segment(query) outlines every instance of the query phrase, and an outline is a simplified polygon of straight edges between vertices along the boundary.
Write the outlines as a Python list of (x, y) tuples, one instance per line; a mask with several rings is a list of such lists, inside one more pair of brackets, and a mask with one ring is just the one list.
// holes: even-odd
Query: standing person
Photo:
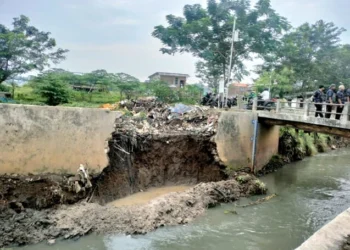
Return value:
[(331, 113), (333, 109), (333, 105), (336, 104), (336, 85), (334, 84), (332, 84), (328, 90), (326, 94), (326, 102), (327, 102), (325, 118), (329, 119), (331, 117)]
[(341, 114), (344, 108), (344, 103), (345, 103), (347, 99), (345, 91), (345, 89), (344, 85), (340, 85), (339, 87), (339, 91), (338, 91), (336, 96), (338, 107), (337, 105), (336, 114), (336, 118), (334, 119), (340, 120)]
[(316, 109), (315, 116), (316, 117), (320, 116), (322, 119), (323, 117), (322, 109), (323, 105), (324, 86), (320, 85), (318, 90), (314, 93), (314, 100)]

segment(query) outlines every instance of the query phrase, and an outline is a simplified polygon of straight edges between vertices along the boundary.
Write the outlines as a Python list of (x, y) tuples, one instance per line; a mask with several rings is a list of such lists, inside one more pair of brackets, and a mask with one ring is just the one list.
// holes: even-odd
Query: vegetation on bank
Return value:
[(195, 104), (201, 99), (203, 92), (203, 87), (200, 85), (188, 85), (183, 88), (172, 88), (165, 82), (159, 81), (144, 83), (140, 82), (137, 78), (124, 73), (109, 73), (104, 70), (98, 70), (85, 74), (79, 75), (60, 69), (53, 69), (44, 72), (33, 78), (26, 84), (20, 87), (15, 85), (1, 84), (1, 91), (12, 92), (15, 102), (22, 104), (49, 105), (55, 106), (60, 105), (74, 107), (98, 107), (106, 103), (115, 103), (121, 100), (129, 99), (136, 99), (140, 97), (155, 96), (160, 100), (168, 103), (181, 102), (187, 104)]
[(333, 144), (336, 144), (333, 136), (317, 133), (312, 133), (314, 132), (307, 133), (303, 131), (290, 128), (286, 127), (282, 127), (280, 131), (279, 147), (278, 151), (278, 155), (273, 156), (269, 163), (257, 174), (264, 174), (272, 172), (276, 169), (280, 168), (287, 163), (288, 163), (300, 160), (308, 156), (312, 156), (326, 151), (330, 149)]

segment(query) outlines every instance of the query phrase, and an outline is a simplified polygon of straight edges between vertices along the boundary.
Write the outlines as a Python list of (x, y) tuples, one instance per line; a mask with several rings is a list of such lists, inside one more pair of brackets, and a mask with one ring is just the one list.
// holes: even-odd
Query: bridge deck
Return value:
[(290, 126), (307, 131), (323, 133), (341, 136), (346, 137), (350, 137), (350, 122), (346, 122), (339, 120), (319, 118), (297, 114), (289, 113), (277, 113), (262, 111), (258, 113), (258, 118), (261, 123), (272, 125), (279, 125)]

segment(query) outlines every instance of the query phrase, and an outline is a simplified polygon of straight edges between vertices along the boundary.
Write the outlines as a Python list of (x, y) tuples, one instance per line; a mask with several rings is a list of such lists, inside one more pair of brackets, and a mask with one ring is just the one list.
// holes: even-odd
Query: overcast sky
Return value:
[[(87, 72), (97, 69), (105, 69), (109, 72), (124, 72), (135, 76), (142, 80), (146, 80), (148, 76), (158, 71), (184, 73), (191, 75), (190, 82), (196, 81), (194, 64), (197, 59), (188, 54), (183, 54), (174, 56), (164, 55), (158, 50), (161, 46), (159, 41), (151, 36), (154, 26), (165, 23), (165, 15), (170, 14), (181, 15), (184, 4), (206, 3), (206, 0), (29, 0), (0, 0), (0, 23), (10, 26), (12, 18), (23, 14), (31, 18), (31, 24), (44, 31), (50, 31), (60, 47), (70, 50), (65, 61), (56, 66), (74, 72)], [(350, 0), (272, 0), (272, 6), (279, 13), (287, 18), (294, 27), (305, 22), (314, 22), (320, 19), (327, 21), (332, 21), (337, 25), (349, 30), (343, 36), (343, 42), (350, 42), (350, 16), (349, 17)], [(249, 77), (244, 81), (250, 81)]]

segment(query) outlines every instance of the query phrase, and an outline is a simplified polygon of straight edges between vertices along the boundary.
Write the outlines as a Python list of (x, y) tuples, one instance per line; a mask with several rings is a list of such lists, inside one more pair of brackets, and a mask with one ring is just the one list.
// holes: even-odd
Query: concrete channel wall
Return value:
[(216, 142), (219, 156), (222, 161), (233, 170), (249, 167), (255, 171), (261, 170), (270, 160), (272, 156), (278, 154), (279, 130), (279, 126), (269, 126), (258, 124), (256, 138), (256, 148), (255, 161), (253, 158), (253, 149), (254, 125), (253, 121), (258, 121), (258, 114), (251, 112), (222, 112), (219, 119), (219, 123), (215, 140)]
[(107, 158), (104, 150), (105, 146), (105, 142), (110, 135), (114, 128), (115, 119), (120, 116), (120, 112), (112, 112), (101, 109), (75, 108), (39, 106), (21, 105), (12, 105), (0, 104), (0, 174), (9, 173), (43, 173), (47, 172), (54, 173), (76, 173), (80, 163), (88, 165), (89, 169), (99, 171), (107, 165)]
[(350, 208), (349, 208), (340, 214), (338, 216), (315, 233), (299, 247), (295, 250), (340, 250), (345, 241), (347, 236), (350, 235)]

